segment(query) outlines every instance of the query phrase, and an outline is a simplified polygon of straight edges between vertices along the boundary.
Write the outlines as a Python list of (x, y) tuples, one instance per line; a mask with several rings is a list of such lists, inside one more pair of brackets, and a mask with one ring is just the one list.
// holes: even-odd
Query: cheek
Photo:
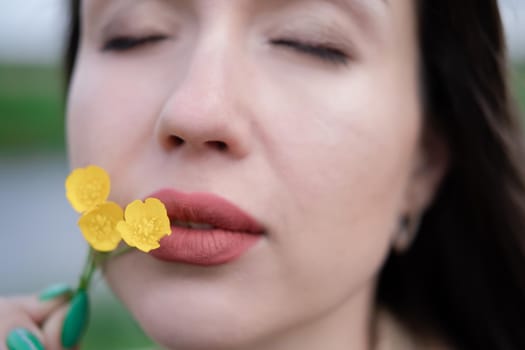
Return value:
[(78, 62), (69, 95), (67, 117), (68, 122), (67, 133), (70, 162), (73, 167), (84, 166), (88, 164), (97, 164), (109, 171), (111, 175), (117, 175), (118, 169), (125, 168), (131, 161), (145, 150), (145, 145), (152, 142), (155, 128), (156, 115), (159, 111), (164, 90), (153, 75), (142, 74), (140, 81), (135, 80), (130, 67), (101, 62), (95, 57), (84, 55)]
[[(391, 235), (395, 229), (416, 150), (420, 126), (420, 115), (415, 86), (408, 86), (402, 91), (388, 81), (400, 81), (390, 75), (356, 74), (347, 81), (342, 81), (340, 86), (320, 82), (307, 89), (296, 86), (296, 81), (291, 80), (281, 84), (283, 91), (268, 89), (263, 106), (275, 106), (274, 110), (267, 109), (262, 115), (279, 115), (285, 117), (270, 124), (265, 140), (268, 159), (273, 159), (276, 179), (281, 186), (278, 192), (284, 195), (280, 200), (288, 209), (281, 219), (283, 234), (277, 238), (290, 267), (292, 279), (302, 280), (299, 284), (307, 283), (328, 285), (347, 281), (346, 288), (331, 288), (326, 294), (347, 293), (369, 280), (379, 269), (389, 247)], [(331, 271), (328, 277), (325, 271)]]
[(368, 208), (368, 203), (379, 205), (385, 200), (398, 197), (409, 173), (416, 150), (421, 126), (420, 108), (415, 84), (408, 84), (402, 88), (391, 82), (401, 80), (387, 70), (374, 73), (369, 72), (350, 74), (349, 79), (341, 79), (336, 83), (320, 80), (305, 88), (302, 80), (281, 80), (279, 87), (266, 88), (264, 93), (260, 93), (260, 114), (266, 117), (258, 128), (265, 130), (263, 139), (266, 156), (280, 182), (299, 211), (318, 210), (332, 200), (339, 205), (328, 205), (329, 210), (344, 208), (354, 208), (347, 212), (347, 217), (354, 211)]

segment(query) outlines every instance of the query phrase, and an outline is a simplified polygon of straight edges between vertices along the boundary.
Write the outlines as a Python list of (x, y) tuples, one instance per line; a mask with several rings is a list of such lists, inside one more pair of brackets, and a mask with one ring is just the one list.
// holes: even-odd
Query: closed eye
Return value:
[(124, 51), (133, 49), (147, 44), (151, 44), (167, 39), (167, 36), (163, 35), (151, 35), (149, 36), (140, 37), (124, 36), (118, 36), (111, 39), (106, 42), (102, 47), (102, 51)]
[(300, 53), (307, 54), (313, 56), (329, 63), (340, 65), (347, 65), (350, 59), (348, 55), (340, 49), (330, 46), (322, 44), (310, 43), (303, 42), (289, 39), (274, 39), (269, 42), (274, 45), (286, 47), (290, 48)]

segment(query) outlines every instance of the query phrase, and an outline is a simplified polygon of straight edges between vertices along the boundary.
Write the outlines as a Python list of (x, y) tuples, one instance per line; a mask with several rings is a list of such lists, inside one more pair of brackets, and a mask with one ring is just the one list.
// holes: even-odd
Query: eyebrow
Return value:
[(390, 4), (389, 0), (323, 0), (342, 10), (351, 16), (362, 29), (373, 34), (378, 34), (379, 21), (377, 20), (378, 16), (376, 9), (378, 5), (386, 9)]
[(358, 7), (369, 7), (369, 5), (374, 3), (378, 3), (382, 4), (386, 6), (389, 6), (389, 0), (326, 0), (326, 1), (334, 3), (339, 6), (348, 9), (350, 9), (357, 6)]
[[(83, 12), (89, 18), (94, 19), (94, 22), (102, 33), (106, 33), (111, 32), (111, 29), (120, 25), (120, 23), (108, 20), (119, 13), (120, 17), (124, 16), (128, 13), (133, 11), (136, 7), (162, 4), (170, 5), (174, 2), (170, 0), (133, 0), (128, 2), (128, 0), (117, 1), (95, 0), (84, 0), (83, 3), (89, 5), (84, 5)], [(91, 24), (88, 20), (87, 22)]]
[[(380, 24), (378, 10), (378, 6), (384, 9), (388, 8), (390, 4), (390, 0), (321, 0), (332, 5), (341, 10), (355, 21), (355, 22), (364, 32), (377, 38), (379, 35)], [(105, 11), (109, 10), (109, 12), (116, 12), (123, 3), (130, 4), (126, 2), (98, 0), (81, 1), (84, 3), (90, 3), (89, 9), (91, 13), (95, 18), (99, 17), (106, 17)], [(132, 6), (152, 0), (133, 0)], [(155, 2), (162, 3), (170, 3), (172, 0), (154, 0)], [(104, 14), (103, 16), (99, 15)]]
[[(117, 12), (123, 8), (128, 9), (150, 2), (149, 0), (134, 0), (129, 2), (125, 1), (121, 1), (93, 0), (83, 0), (82, 3), (83, 4), (82, 13), (89, 14), (89, 17), (97, 18), (101, 16), (105, 16), (107, 12), (110, 15)], [(161, 0), (156, 0), (155, 2), (169, 3), (169, 1)]]

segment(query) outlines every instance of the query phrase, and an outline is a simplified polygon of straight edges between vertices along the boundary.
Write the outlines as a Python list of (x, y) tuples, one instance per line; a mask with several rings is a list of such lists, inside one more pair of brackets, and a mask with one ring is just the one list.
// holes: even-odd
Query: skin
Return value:
[(20, 328), (24, 328), (34, 335), (47, 350), (63, 350), (60, 339), (65, 316), (68, 309), (67, 299), (64, 297), (58, 297), (54, 299), (46, 301), (40, 301), (37, 295), (29, 295), (26, 296), (0, 297), (0, 338), (2, 342), (0, 345), (0, 349), (6, 349), (5, 345), (5, 341), (12, 330)]
[[(403, 0), (342, 0), (271, 0), (115, 1), (83, 0), (83, 24), (79, 55), (69, 96), (68, 117), (68, 141), (72, 168), (95, 164), (105, 167), (112, 179), (111, 199), (123, 205), (163, 188), (214, 193), (231, 201), (261, 222), (268, 231), (261, 241), (237, 260), (224, 265), (207, 267), (161, 262), (146, 254), (135, 251), (112, 262), (105, 268), (109, 284), (148, 334), (163, 347), (175, 349), (370, 349), (376, 277), (396, 237), (402, 215), (421, 213), (428, 206), (446, 167), (446, 153), (436, 138), (423, 133), (424, 121), (419, 93), (417, 33), (413, 3)], [(327, 45), (339, 51), (327, 60), (276, 39)], [(123, 51), (115, 37), (148, 37), (152, 39)]]

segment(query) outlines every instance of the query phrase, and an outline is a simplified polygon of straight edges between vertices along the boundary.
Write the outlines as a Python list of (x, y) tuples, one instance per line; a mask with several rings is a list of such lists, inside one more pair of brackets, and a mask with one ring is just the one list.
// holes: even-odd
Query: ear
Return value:
[(423, 213), (432, 202), (445, 175), (449, 168), (450, 156), (449, 149), (444, 139), (434, 131), (427, 127), (422, 134), (420, 141), (420, 145), (417, 150), (414, 159), (409, 180), (407, 184), (405, 199), (405, 208), (402, 214), (419, 215)]

